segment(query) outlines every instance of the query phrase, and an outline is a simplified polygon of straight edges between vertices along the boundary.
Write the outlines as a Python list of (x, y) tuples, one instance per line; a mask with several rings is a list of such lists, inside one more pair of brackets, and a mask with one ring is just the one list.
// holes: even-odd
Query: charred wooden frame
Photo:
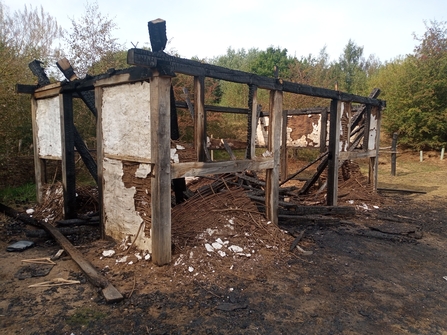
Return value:
[[(343, 92), (270, 78), (171, 56), (163, 52), (166, 43), (165, 22), (159, 19), (148, 24), (155, 52), (135, 48), (128, 51), (128, 63), (134, 67), (84, 79), (77, 79), (72, 69), (63, 62), (59, 65), (69, 81), (38, 87), (18, 84), (17, 91), (23, 93), (32, 93), (32, 108), (34, 121), (38, 100), (58, 96), (60, 103), (62, 154), (64, 169), (65, 211), (71, 216), (74, 211), (73, 207), (75, 179), (73, 173), (73, 151), (76, 144), (76, 132), (72, 119), (72, 97), (81, 97), (98, 117), (98, 181), (101, 204), (104, 198), (104, 179), (102, 162), (105, 158), (102, 137), (101, 119), (104, 88), (124, 84), (142, 82), (150, 82), (150, 158), (126, 157), (121, 159), (151, 165), (151, 213), (152, 223), (151, 232), (152, 254), (154, 263), (161, 265), (169, 263), (171, 259), (171, 180), (191, 176), (199, 176), (248, 170), (266, 170), (266, 216), (273, 223), (278, 223), (279, 177), (283, 182), (287, 177), (284, 157), (287, 157), (286, 140), (287, 115), (298, 115), (321, 114), (325, 126), (328, 119), (327, 108), (300, 110), (283, 110), (283, 92), (330, 99), (330, 128), (328, 153), (325, 158), (326, 126), (321, 128), (320, 147), (322, 162), (316, 173), (321, 173), (325, 166), (329, 165), (327, 205), (337, 205), (338, 166), (341, 160), (370, 157), (370, 181), (376, 186), (378, 145), (381, 109), (385, 107), (385, 102), (376, 98), (377, 96), (364, 97)], [(206, 140), (206, 111), (247, 114), (248, 118), (247, 154), (245, 159), (214, 162), (207, 161)], [(171, 78), (177, 73), (194, 76), (194, 139), (197, 161), (192, 162), (172, 163), (169, 156), (171, 141), (171, 111), (174, 106), (191, 109), (192, 104), (175, 102), (171, 93)], [(242, 84), (250, 85), (251, 99), (249, 108), (234, 108), (204, 105), (204, 81), (206, 77)], [(260, 114), (269, 116), (268, 150), (270, 157), (256, 157), (254, 131)], [(270, 90), (269, 112), (261, 112), (257, 100), (258, 88)], [(35, 145), (36, 169), (36, 180), (38, 191), (38, 200), (42, 184), (42, 159)], [(349, 124), (344, 138), (345, 144), (341, 146), (340, 120), (344, 111), (348, 111)], [(364, 134), (361, 151), (354, 149), (361, 143), (361, 136), (352, 142), (349, 135), (355, 132)], [(351, 118), (352, 103), (364, 104), (364, 109)], [(102, 228), (104, 237), (104, 221), (106, 217), (102, 212)], [(357, 130), (362, 119), (363, 129)], [(369, 136), (371, 131), (375, 132), (373, 137)], [(281, 151), (281, 138), (284, 144)], [(95, 107), (91, 103), (94, 97)], [(33, 122), (34, 130), (38, 126)]]

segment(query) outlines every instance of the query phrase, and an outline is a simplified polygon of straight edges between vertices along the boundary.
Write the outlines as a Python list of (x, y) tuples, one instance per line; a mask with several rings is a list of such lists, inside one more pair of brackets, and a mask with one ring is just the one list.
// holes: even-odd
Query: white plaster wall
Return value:
[[(103, 161), (103, 177), (104, 181), (103, 204), (103, 209), (105, 216), (105, 234), (119, 241), (130, 238), (131, 242), (134, 240), (143, 221), (139, 214), (135, 209), (134, 196), (136, 192), (136, 187), (126, 188), (122, 180), (123, 174), (123, 166), (120, 160), (105, 158)], [(151, 239), (145, 236), (144, 227), (141, 229), (135, 244), (138, 248), (142, 250), (152, 251)], [(137, 170), (136, 175), (141, 176), (146, 176), (150, 171), (150, 165), (146, 164), (141, 164), (139, 169)]]
[[(298, 139), (294, 140), (291, 136), (291, 133), (295, 130), (287, 126), (287, 146), (292, 147), (319, 147), (320, 143), (320, 135), (321, 119), (321, 115), (318, 115), (318, 122), (312, 122), (312, 127), (313, 129), (311, 133), (304, 135), (304, 134)], [(266, 146), (268, 142), (268, 131), (264, 129), (269, 125), (269, 117), (260, 117), (259, 120), (256, 131), (256, 144), (260, 146)]]
[(36, 120), (37, 130), (37, 145), (40, 158), (41, 157), (53, 157), (56, 159), (62, 159), (61, 136), (60, 105), (59, 96), (55, 96), (55, 97), (37, 100)]
[(368, 142), (368, 150), (372, 150), (376, 149), (376, 142), (377, 132), (378, 122), (377, 117), (373, 114), (371, 114), (370, 121), (370, 126)]
[(103, 93), (102, 112), (103, 149), (105, 155), (110, 154), (110, 155), (132, 157), (150, 159), (151, 154), (150, 149), (150, 92), (149, 83), (145, 82), (134, 83), (107, 87), (105, 87)]

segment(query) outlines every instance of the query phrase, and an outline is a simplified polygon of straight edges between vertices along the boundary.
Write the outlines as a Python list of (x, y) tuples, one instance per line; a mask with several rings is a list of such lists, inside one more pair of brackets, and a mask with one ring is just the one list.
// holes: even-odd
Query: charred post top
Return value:
[(166, 26), (166, 21), (162, 19), (159, 18), (148, 22), (148, 28), (150, 37), (150, 41), (152, 49), (152, 53), (153, 52), (163, 51), (165, 48), (167, 43)]

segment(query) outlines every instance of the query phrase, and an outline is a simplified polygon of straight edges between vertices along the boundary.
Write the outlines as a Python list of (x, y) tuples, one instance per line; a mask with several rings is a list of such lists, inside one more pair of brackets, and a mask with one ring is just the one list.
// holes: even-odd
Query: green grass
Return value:
[(4, 189), (0, 190), (0, 201), (5, 204), (10, 204), (16, 202), (22, 202), (27, 203), (36, 201), (36, 186), (33, 182), (16, 187), (7, 187)]
[(87, 308), (80, 308), (71, 316), (67, 319), (67, 323), (72, 326), (77, 326), (81, 325), (88, 326), (91, 322), (106, 318), (106, 314), (102, 312), (93, 309)]

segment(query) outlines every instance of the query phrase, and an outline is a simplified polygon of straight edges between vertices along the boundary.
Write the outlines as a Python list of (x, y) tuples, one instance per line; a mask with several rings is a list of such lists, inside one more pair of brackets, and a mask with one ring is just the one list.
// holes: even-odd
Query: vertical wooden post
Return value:
[(329, 138), (328, 171), (327, 194), (327, 206), (337, 206), (338, 188), (338, 176), (340, 141), (340, 119), (342, 112), (343, 102), (336, 100), (332, 100), (330, 107), (330, 123)]
[(103, 87), (95, 87), (95, 105), (97, 113), (96, 141), (97, 155), (97, 170), (98, 192), (99, 202), (100, 224), (100, 228), (101, 238), (105, 240), (105, 223), (104, 200), (104, 191), (103, 164), (104, 160), (103, 141), (102, 116)]
[(60, 98), (61, 133), (62, 153), (62, 178), (64, 198), (64, 215), (65, 219), (77, 218), (76, 207), (76, 186), (75, 165), (74, 142), (73, 104), (72, 93), (64, 93), (59, 96)]
[(31, 100), (32, 124), (33, 138), (34, 160), (35, 175), (36, 189), (36, 199), (39, 204), (42, 202), (43, 192), (43, 186), (45, 182), (46, 177), (45, 168), (45, 161), (39, 158), (39, 151), (38, 132), (38, 128), (36, 120), (37, 106), (37, 101), (33, 96)]
[(255, 149), (258, 120), (258, 107), (257, 88), (258, 87), (255, 86), (251, 87), (252, 91), (252, 98), (251, 119), (251, 123), (250, 130), (251, 128), (250, 141), (250, 147), (248, 150), (248, 159), (253, 159), (256, 155)]
[(370, 158), (370, 182), (372, 183), (374, 191), (377, 191), (378, 183), (378, 162), (380, 146), (380, 139), (381, 117), (381, 111), (379, 107), (372, 107), (370, 114), (376, 118), (376, 126), (375, 124), (376, 129), (375, 148), (375, 156)]
[(287, 139), (287, 128), (288, 114), (286, 110), (282, 111), (281, 140), (281, 150), (280, 157), (281, 155), (280, 172), (280, 180), (283, 181), (287, 179), (288, 175), (288, 160)]
[(267, 169), (266, 174), (266, 214), (268, 219), (274, 224), (278, 224), (278, 213), (279, 191), (279, 175), (280, 153), (281, 125), (283, 95), (283, 91), (270, 91), (269, 120), (268, 149), (272, 154), (274, 162), (274, 165), (272, 169)]
[(327, 131), (328, 112), (326, 108), (321, 112), (320, 127), (320, 153), (322, 153), (326, 152)]
[(204, 77), (194, 77), (194, 136), (194, 144), (198, 161), (201, 162), (206, 162), (206, 157), (204, 147), (207, 141), (206, 134), (206, 117), (204, 105)]
[(364, 130), (363, 145), (363, 149), (366, 153), (369, 149), (369, 140), (371, 124), (371, 107), (370, 105), (366, 105), (364, 115)]
[(391, 154), (391, 174), (392, 176), (396, 176), (396, 167), (397, 149), (397, 142), (398, 134), (395, 132), (392, 137)]
[(151, 125), (151, 157), (153, 178), (151, 182), (151, 194), (152, 228), (151, 232), (152, 242), (152, 257), (154, 263), (161, 266), (170, 263), (171, 259), (171, 188), (170, 165), (170, 97), (171, 77), (161, 77), (157, 71), (153, 69), (153, 76), (150, 83), (150, 95), (151, 99), (150, 110), (151, 115), (150, 119)]

